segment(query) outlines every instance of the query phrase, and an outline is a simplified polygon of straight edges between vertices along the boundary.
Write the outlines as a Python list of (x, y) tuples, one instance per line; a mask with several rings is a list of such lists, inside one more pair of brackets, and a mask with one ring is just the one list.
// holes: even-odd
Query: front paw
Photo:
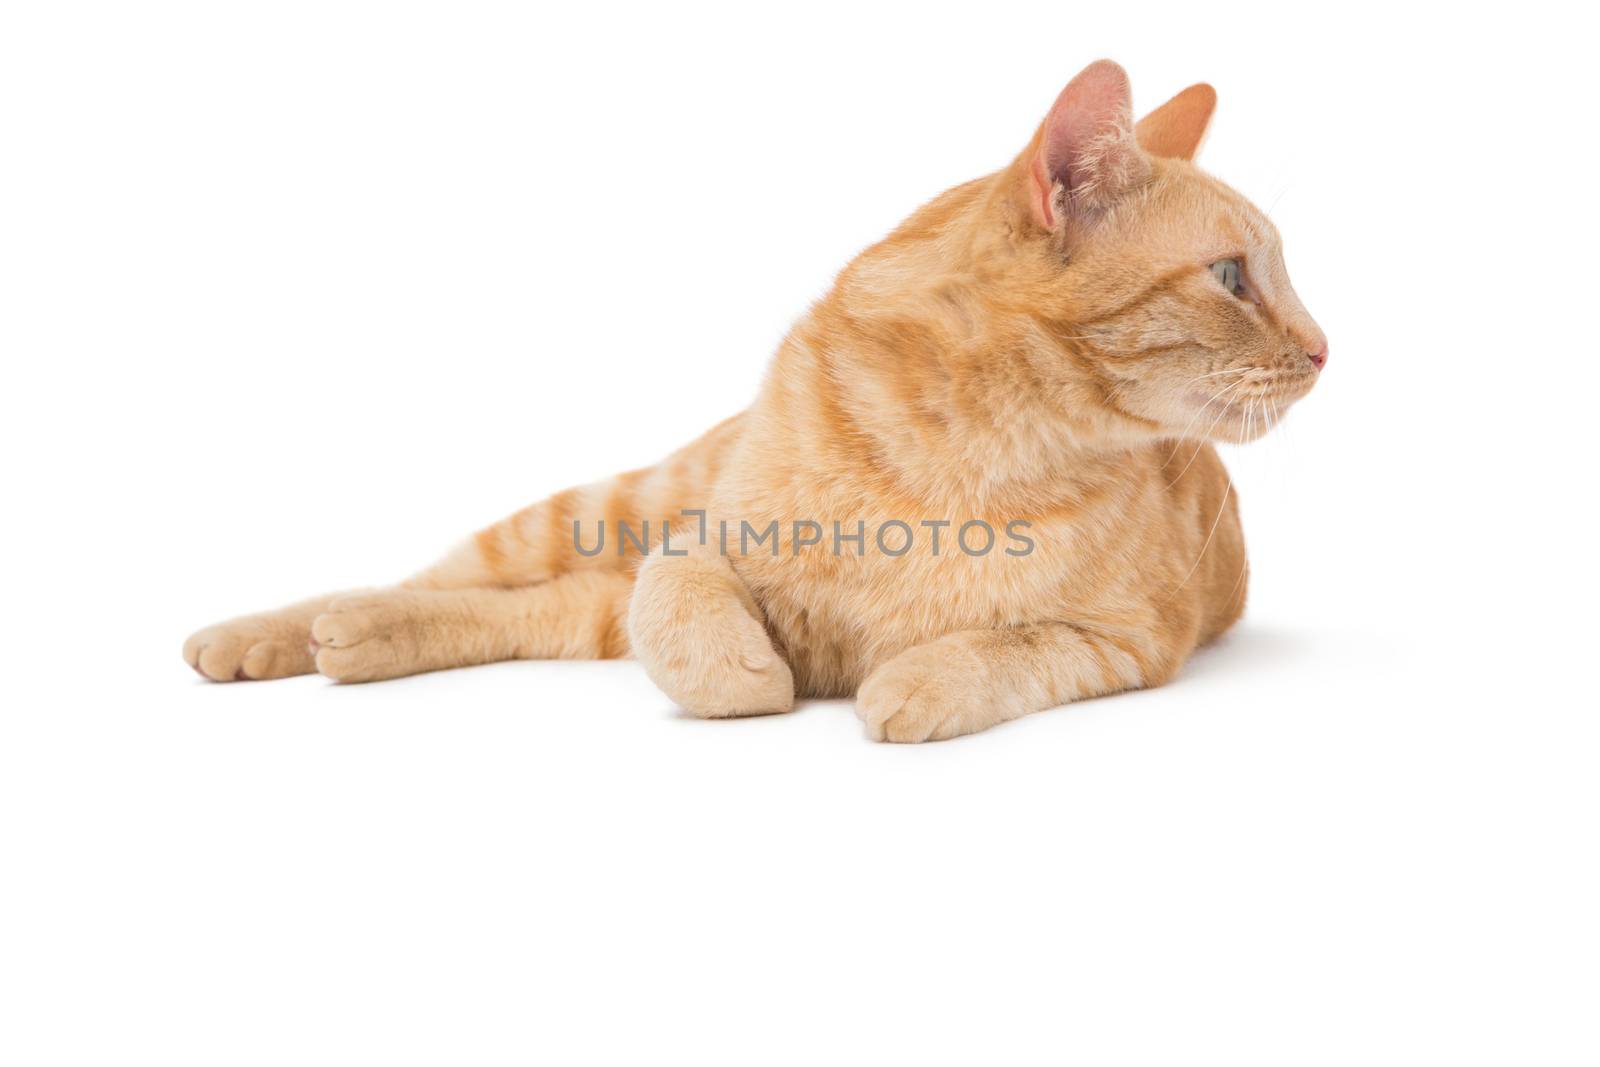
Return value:
[(221, 682), (274, 679), (310, 673), (314, 668), (311, 654), (307, 648), (308, 627), (290, 611), (240, 617), (199, 630), (188, 638), (183, 647), (184, 660), (205, 679)]
[(856, 707), (871, 740), (908, 743), (947, 739), (978, 731), (1014, 715), (1007, 714), (993, 685), (986, 662), (958, 638), (950, 637), (906, 650), (872, 672), (857, 692)]
[(385, 680), (412, 674), (446, 664), (431, 661), (429, 641), (430, 623), (437, 630), (438, 620), (431, 615), (441, 594), (403, 591), (387, 591), (382, 593), (336, 598), (312, 623), (309, 647), (315, 658), (315, 669), (326, 677), (338, 682), (363, 682)]
[(791, 669), (776, 650), (765, 628), (739, 594), (737, 581), (725, 560), (655, 556), (644, 564), (629, 605), (630, 645), (649, 677), (685, 711), (702, 719), (785, 713), (794, 707), (794, 685)]

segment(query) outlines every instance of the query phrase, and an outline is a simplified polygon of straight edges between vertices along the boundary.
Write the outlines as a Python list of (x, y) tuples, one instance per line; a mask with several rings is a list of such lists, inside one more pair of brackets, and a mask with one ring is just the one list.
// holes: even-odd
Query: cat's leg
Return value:
[(633, 650), (652, 680), (684, 710), (701, 717), (727, 717), (787, 712), (794, 706), (794, 686), (790, 668), (773, 646), (755, 601), (726, 558), (699, 551), (686, 556), (667, 556), (657, 551), (642, 565), (630, 605), (628, 627)]
[[(218, 682), (272, 679), (312, 673), (318, 669), (310, 645), (313, 621), (328, 611), (331, 603), (364, 596), (384, 597), (406, 590), (500, 589), (531, 586), (560, 574), (563, 567), (575, 560), (597, 570), (609, 569), (617, 575), (626, 562), (612, 555), (588, 561), (569, 549), (563, 557), (559, 532), (566, 517), (546, 501), (492, 525), (395, 589), (363, 590), (317, 597), (276, 610), (243, 616), (209, 626), (192, 634), (184, 644), (184, 659), (204, 677)], [(542, 541), (524, 528), (545, 529)]]
[(567, 575), (523, 588), (420, 589), (403, 587), (333, 600), (311, 624), (310, 635), (317, 671), (340, 682), (363, 682), (394, 678), (423, 672), (516, 659), (597, 659), (626, 657), (629, 651), (625, 622), (632, 579), (624, 573), (587, 572)]
[(1111, 633), (1059, 622), (1012, 629), (957, 632), (902, 652), (870, 673), (857, 693), (856, 708), (873, 740), (917, 742), (952, 738), (1071, 701), (1129, 689), (1154, 686), (1168, 679), (1182, 661), (1153, 634)]

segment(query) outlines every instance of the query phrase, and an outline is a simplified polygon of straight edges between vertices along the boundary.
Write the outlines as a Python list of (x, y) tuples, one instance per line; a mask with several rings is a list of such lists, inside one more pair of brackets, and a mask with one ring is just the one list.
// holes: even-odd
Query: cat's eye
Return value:
[(1243, 297), (1245, 293), (1243, 285), (1241, 268), (1238, 260), (1229, 258), (1217, 261), (1211, 265), (1211, 271), (1220, 283), (1230, 292), (1237, 296)]

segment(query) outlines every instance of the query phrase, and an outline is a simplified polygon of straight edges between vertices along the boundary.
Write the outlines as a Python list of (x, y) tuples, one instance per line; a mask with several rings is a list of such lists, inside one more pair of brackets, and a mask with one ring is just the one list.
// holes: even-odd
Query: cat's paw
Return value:
[(788, 712), (794, 705), (793, 673), (732, 583), (738, 582), (725, 561), (694, 558), (657, 558), (649, 559), (641, 571), (630, 605), (628, 628), (632, 649), (653, 682), (683, 710), (704, 718), (745, 716)]
[(715, 612), (691, 626), (680, 627), (656, 640), (633, 637), (634, 652), (653, 682), (683, 710), (702, 718), (734, 717), (788, 712), (794, 705), (794, 687), (791, 670), (773, 648), (763, 628), (741, 610)]
[(204, 678), (220, 682), (275, 679), (311, 673), (315, 668), (307, 645), (308, 629), (305, 622), (286, 613), (266, 613), (242, 617), (201, 629), (189, 637), (183, 647), (184, 660)]
[(334, 600), (312, 621), (308, 649), (314, 657), (316, 671), (339, 682), (363, 682), (390, 679), (437, 668), (429, 662), (430, 639), (429, 623), (434, 613), (429, 599), (438, 595), (423, 592), (391, 591), (377, 594), (342, 597)]
[(1009, 717), (997, 707), (985, 662), (959, 639), (947, 638), (906, 650), (872, 672), (857, 691), (856, 709), (872, 740), (904, 743), (943, 740), (978, 731)]

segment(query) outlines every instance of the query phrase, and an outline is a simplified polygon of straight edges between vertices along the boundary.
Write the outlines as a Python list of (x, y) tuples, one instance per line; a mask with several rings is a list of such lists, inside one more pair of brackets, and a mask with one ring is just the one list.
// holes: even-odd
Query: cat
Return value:
[(483, 530), (432, 567), (391, 589), (320, 598), (204, 628), (188, 639), (183, 656), (201, 675), (222, 682), (317, 673), (347, 683), (510, 659), (637, 657), (652, 680), (685, 711), (706, 718), (787, 712), (798, 696), (853, 697), (869, 738), (900, 743), (950, 738), (1082, 698), (1161, 684), (1242, 615), (1249, 578), (1235, 492), (1211, 441), (1242, 443), (1264, 434), (1321, 376), (1328, 344), (1289, 284), (1275, 227), (1243, 197), (1192, 165), (1217, 100), (1210, 85), (1192, 85), (1135, 125), (1127, 73), (1102, 59), (1069, 81), (1028, 146), (1006, 169), (948, 190), (850, 263), (781, 344), (754, 404), (656, 465), (560, 493)]

